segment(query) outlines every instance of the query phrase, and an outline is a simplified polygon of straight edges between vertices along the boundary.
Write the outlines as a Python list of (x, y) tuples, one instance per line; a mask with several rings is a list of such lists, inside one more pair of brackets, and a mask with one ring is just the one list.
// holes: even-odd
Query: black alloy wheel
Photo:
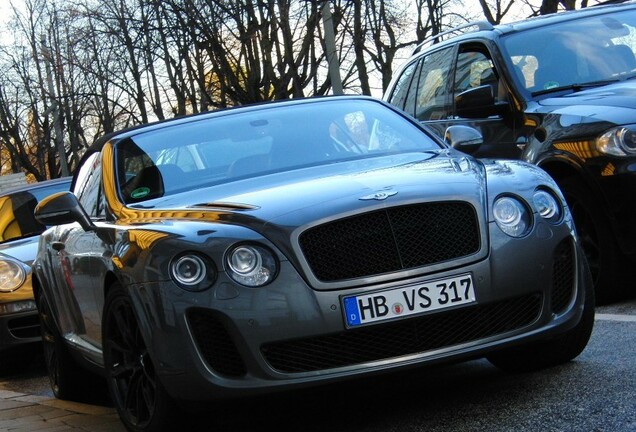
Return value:
[(132, 302), (121, 286), (117, 284), (111, 288), (108, 295), (103, 318), (103, 345), (108, 387), (120, 418), (129, 431), (155, 431), (170, 430), (176, 416), (176, 408), (158, 380), (153, 362), (150, 356), (134, 313)]

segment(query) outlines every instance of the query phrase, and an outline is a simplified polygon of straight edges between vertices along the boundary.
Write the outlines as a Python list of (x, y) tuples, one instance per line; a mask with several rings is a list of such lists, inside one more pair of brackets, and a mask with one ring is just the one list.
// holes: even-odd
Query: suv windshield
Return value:
[(556, 23), (552, 25), (515, 33), (506, 36), (503, 42), (508, 57), (523, 88), (536, 95), (565, 88), (579, 89), (597, 83), (601, 85), (611, 81), (630, 77), (636, 70), (636, 11), (626, 10), (620, 12)]

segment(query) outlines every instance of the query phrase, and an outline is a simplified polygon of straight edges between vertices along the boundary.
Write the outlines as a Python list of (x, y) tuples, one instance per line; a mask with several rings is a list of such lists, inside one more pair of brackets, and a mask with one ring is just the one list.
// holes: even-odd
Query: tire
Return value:
[(581, 182), (574, 178), (568, 178), (558, 184), (567, 202), (573, 217), (579, 239), (591, 270), (597, 304), (602, 305), (614, 302), (621, 299), (627, 294), (626, 273), (626, 267), (624, 258), (620, 253), (606, 216), (602, 212), (598, 203), (594, 200), (591, 192), (585, 189)]
[(50, 305), (41, 290), (38, 294), (38, 314), (41, 328), (43, 356), (51, 388), (56, 398), (80, 402), (92, 401), (94, 393), (99, 389), (94, 385), (99, 382), (99, 378), (81, 367), (72, 357), (60, 334), (52, 314)]
[(102, 334), (107, 383), (111, 397), (121, 420), (127, 430), (136, 432), (147, 431), (172, 431), (177, 429), (176, 422), (184, 419), (179, 419), (179, 410), (161, 384), (140, 331), (130, 298), (119, 284), (115, 284), (111, 288), (107, 296), (103, 317)]
[(584, 309), (579, 323), (568, 331), (556, 337), (550, 339), (499, 351), (487, 356), (487, 360), (497, 367), (505, 371), (513, 373), (531, 372), (565, 363), (577, 357), (586, 347), (591, 335), (594, 325), (595, 303), (595, 293), (591, 281), (591, 273), (586, 269), (586, 280), (584, 284), (585, 296)]

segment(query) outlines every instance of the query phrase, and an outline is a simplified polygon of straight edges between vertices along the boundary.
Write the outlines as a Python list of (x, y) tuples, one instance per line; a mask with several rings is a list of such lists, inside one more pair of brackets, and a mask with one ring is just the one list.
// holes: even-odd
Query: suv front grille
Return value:
[(329, 282), (370, 276), (434, 264), (467, 256), (478, 252), (480, 247), (480, 236), (477, 218), (474, 208), (467, 202), (435, 202), (383, 209), (330, 222), (311, 228), (301, 234), (299, 238), (300, 247), (315, 277), (324, 282)]
[(296, 373), (316, 371), (347, 366), (425, 352), (470, 342), (507, 333), (528, 326), (539, 318), (543, 299), (539, 293), (506, 300), (489, 304), (465, 307), (450, 311), (356, 329), (352, 329), (334, 334), (267, 344), (261, 347), (261, 351), (266, 360), (274, 369), (287, 373)]

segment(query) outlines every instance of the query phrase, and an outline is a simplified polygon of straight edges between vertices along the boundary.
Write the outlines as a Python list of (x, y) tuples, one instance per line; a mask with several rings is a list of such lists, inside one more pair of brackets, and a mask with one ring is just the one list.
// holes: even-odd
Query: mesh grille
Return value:
[(438, 263), (470, 255), (479, 251), (480, 239), (478, 223), (474, 208), (470, 204), (463, 202), (436, 202), (384, 209), (334, 221), (311, 228), (300, 235), (299, 242), (304, 255), (313, 273), (319, 280), (327, 282), (364, 277)]
[(246, 367), (228, 332), (218, 318), (211, 311), (200, 309), (191, 309), (188, 314), (189, 323), (196, 343), (201, 353), (210, 367), (221, 374), (233, 377), (240, 377), (246, 375)]
[(323, 336), (263, 345), (262, 350), (263, 355), (272, 367), (282, 372), (293, 373), (315, 371), (352, 365), (423, 352), (486, 338), (525, 327), (537, 319), (541, 310), (542, 297), (540, 293), (484, 305), (475, 306), (384, 324), (365, 327)]
[(552, 306), (552, 311), (556, 314), (563, 312), (567, 307), (572, 299), (574, 286), (574, 256), (572, 243), (569, 238), (562, 241), (557, 247), (554, 254), (553, 275)]
[(34, 314), (26, 316), (12, 319), (8, 321), (7, 327), (12, 336), (19, 339), (22, 338), (26, 339), (40, 337), (40, 326), (39, 319), (37, 314)]

